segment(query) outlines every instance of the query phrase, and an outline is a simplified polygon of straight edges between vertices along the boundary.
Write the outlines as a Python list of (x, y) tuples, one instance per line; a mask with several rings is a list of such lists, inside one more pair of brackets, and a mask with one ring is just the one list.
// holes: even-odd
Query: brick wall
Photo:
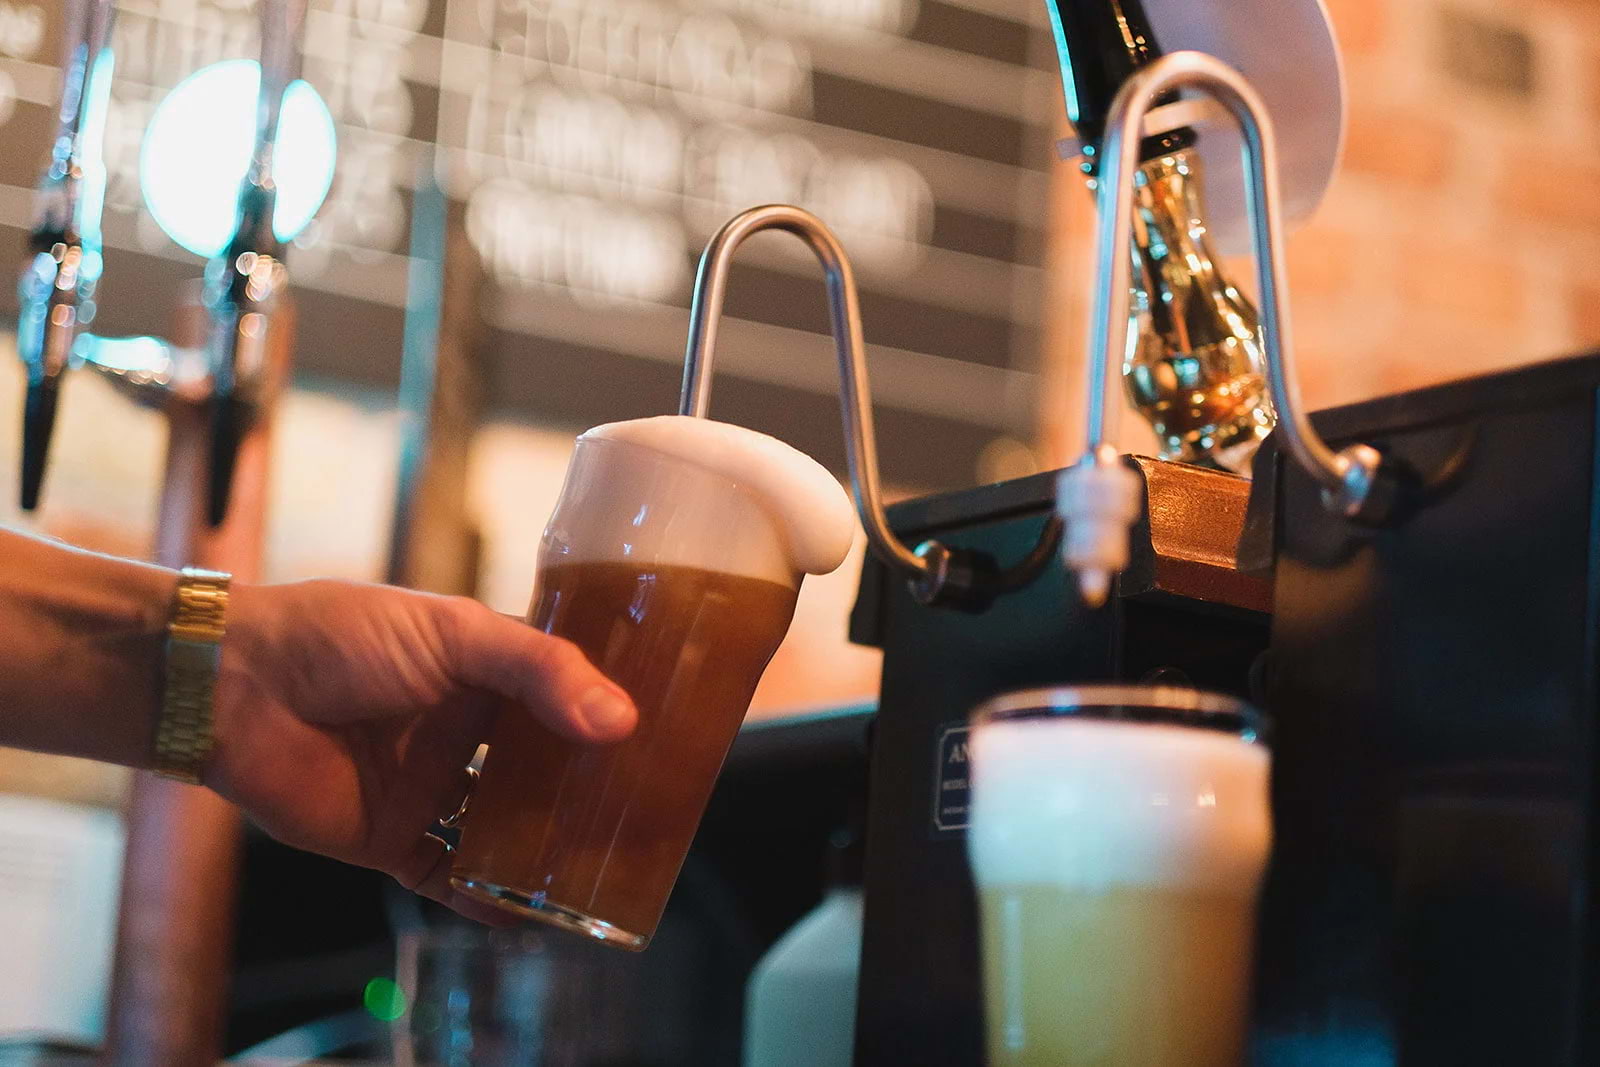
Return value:
[[(1290, 289), (1305, 400), (1321, 407), (1600, 346), (1600, 0), (1327, 0), (1346, 62), (1348, 130), (1344, 156), (1323, 206), (1289, 242)], [(1041, 402), (1042, 460), (1059, 463), (1082, 447), (1075, 437), (1087, 279), (1084, 245), (1093, 214), (1076, 176), (1059, 167), (1053, 206), (1052, 306), (1049, 381)], [(1150, 448), (1151, 437), (1130, 417), (1123, 432), (1125, 447)], [(1249, 263), (1239, 263), (1232, 276), (1248, 280)]]

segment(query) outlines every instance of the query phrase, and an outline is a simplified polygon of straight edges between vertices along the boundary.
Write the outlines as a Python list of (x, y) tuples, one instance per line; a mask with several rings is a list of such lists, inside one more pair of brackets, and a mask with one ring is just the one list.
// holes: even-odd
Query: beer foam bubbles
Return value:
[(970, 734), (972, 805), (968, 849), (978, 886), (1045, 885), (1091, 893), (1133, 886), (1232, 895), (1254, 895), (1270, 842), (1267, 784), (1269, 756), (1265, 747), (1222, 732), (1189, 727), (1122, 723), (1062, 716), (985, 722)]
[[(671, 462), (654, 467), (622, 456), (594, 461), (600, 469), (589, 475), (575, 469), (569, 473), (568, 497), (574, 489), (573, 478), (592, 477), (594, 486), (581, 492), (584, 508), (596, 522), (584, 522), (592, 530), (603, 522), (608, 500), (629, 508), (629, 520), (640, 537), (670, 538), (675, 546), (663, 554), (681, 564), (790, 582), (797, 573), (824, 574), (836, 569), (848, 554), (857, 526), (849, 497), (832, 474), (806, 454), (773, 437), (743, 427), (685, 416), (661, 416), (607, 424), (589, 430), (578, 438), (580, 460), (588, 442), (615, 442), (647, 449)], [(765, 547), (760, 531), (749, 531), (736, 513), (739, 504), (727, 499), (726, 488), (706, 489), (672, 473), (681, 470), (706, 472), (739, 487), (765, 513), (782, 544)], [(705, 493), (706, 531), (679, 536), (685, 520), (677, 519), (653, 531), (641, 506), (657, 499), (683, 506), (685, 494)], [(605, 535), (574, 537), (571, 544), (594, 547), (581, 553), (584, 558), (604, 558), (638, 551)]]

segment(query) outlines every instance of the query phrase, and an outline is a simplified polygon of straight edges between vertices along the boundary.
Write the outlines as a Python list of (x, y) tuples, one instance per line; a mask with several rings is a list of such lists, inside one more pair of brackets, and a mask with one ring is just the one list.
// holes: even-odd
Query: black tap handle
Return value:
[[(1068, 115), (1084, 147), (1086, 173), (1094, 174), (1097, 169), (1096, 153), (1104, 135), (1105, 120), (1117, 91), (1132, 73), (1163, 54), (1140, 0), (1046, 0), (1058, 54)], [(1140, 150), (1144, 159), (1186, 147), (1194, 142), (1193, 130), (1179, 128), (1145, 140)]]
[(287, 281), (283, 247), (273, 228), (278, 189), (274, 180), (274, 156), (285, 94), (298, 74), (308, 0), (261, 0), (261, 79), (257, 100), (254, 144), (250, 166), (240, 188), (235, 228), (227, 249), (208, 269), (207, 302), (212, 320), (209, 349), (213, 386), (206, 518), (213, 527), (220, 525), (226, 516), (239, 448), (257, 413), (264, 377), (270, 373), (266, 351), (276, 304)]
[(100, 159), (103, 118), (109, 105), (112, 30), (116, 13), (115, 0), (82, 0), (64, 6), (63, 53), (57, 122), (48, 165), (37, 190), (28, 257), (20, 278), (16, 346), (29, 376), (24, 406), (20, 498), (23, 510), (33, 510), (38, 504), (56, 415), (60, 376), (70, 363), (74, 342), (93, 317), (95, 284), (100, 272), (101, 248), (98, 227), (103, 191), (85, 177), (90, 164)]
[(68, 284), (63, 290), (57, 282), (64, 277), (60, 263), (50, 250), (39, 251), (43, 238), (51, 232), (43, 227), (29, 239), (34, 253), (19, 286), (19, 313), (16, 322), (16, 348), (26, 369), (27, 381), (23, 413), (23, 438), (21, 454), (20, 502), (22, 510), (34, 511), (40, 499), (55, 424), (61, 377), (69, 363), (79, 317), (79, 307), (71, 297), (87, 289), (75, 274), (66, 277)]
[(255, 405), (233, 394), (215, 396), (211, 402), (211, 425), (207, 488), (207, 522), (213, 528), (220, 526), (226, 517), (240, 447), (255, 415)]
[(20, 505), (23, 510), (32, 511), (38, 506), (56, 415), (59, 392), (59, 380), (55, 378), (44, 378), (28, 385), (24, 402), (20, 494)]

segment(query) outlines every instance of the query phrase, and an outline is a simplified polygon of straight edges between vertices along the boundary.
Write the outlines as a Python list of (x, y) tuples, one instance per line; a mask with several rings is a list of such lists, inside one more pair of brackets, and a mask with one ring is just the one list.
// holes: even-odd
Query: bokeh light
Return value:
[[(165, 232), (179, 245), (207, 259), (224, 251), (237, 222), (238, 192), (248, 168), (253, 147), (261, 68), (252, 60), (230, 60), (202, 68), (178, 84), (156, 109), (145, 135), (140, 156), (141, 187), (147, 208)], [(333, 117), (313, 86), (302, 80), (292, 83), (285, 96), (273, 166), (278, 193), (273, 223), (278, 240), (291, 241), (316, 215), (331, 188), (338, 151)]]
[(395, 981), (386, 977), (374, 977), (366, 984), (363, 995), (363, 1003), (369, 1014), (382, 1021), (391, 1022), (400, 1018), (405, 1014), (407, 1007), (405, 995)]

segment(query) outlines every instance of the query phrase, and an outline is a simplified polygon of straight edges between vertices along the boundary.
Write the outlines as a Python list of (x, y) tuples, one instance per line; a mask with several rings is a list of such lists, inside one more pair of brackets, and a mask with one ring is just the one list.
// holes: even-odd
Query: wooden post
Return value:
[[(105, 1051), (106, 1062), (131, 1067), (210, 1067), (220, 1058), (227, 1003), (242, 834), (239, 812), (210, 791), (142, 773), (136, 776), (127, 819), (127, 840)], [(209, 422), (202, 408), (176, 399), (169, 410), (171, 432), (157, 528), (156, 560), (170, 567), (189, 565), (228, 571), (243, 583), (260, 580), (268, 494), (272, 424), (278, 388), (287, 378), (294, 329), (292, 305), (287, 297), (273, 319), (272, 365), (259, 417), (241, 447), (227, 521), (213, 531), (204, 522)], [(194, 347), (204, 340), (206, 324), (196, 285), (179, 311), (173, 343)]]
[(425, 164), (419, 179), (412, 218), (411, 271), (398, 406), (401, 414), (401, 452), (387, 579), (391, 583), (439, 593), (473, 595), (477, 588), (480, 535), (466, 507), (471, 442), (481, 420), (483, 400), (482, 344), (485, 332), (481, 312), (485, 275), (481, 260), (468, 238), (458, 211), (451, 208), (436, 180), (432, 165)]

